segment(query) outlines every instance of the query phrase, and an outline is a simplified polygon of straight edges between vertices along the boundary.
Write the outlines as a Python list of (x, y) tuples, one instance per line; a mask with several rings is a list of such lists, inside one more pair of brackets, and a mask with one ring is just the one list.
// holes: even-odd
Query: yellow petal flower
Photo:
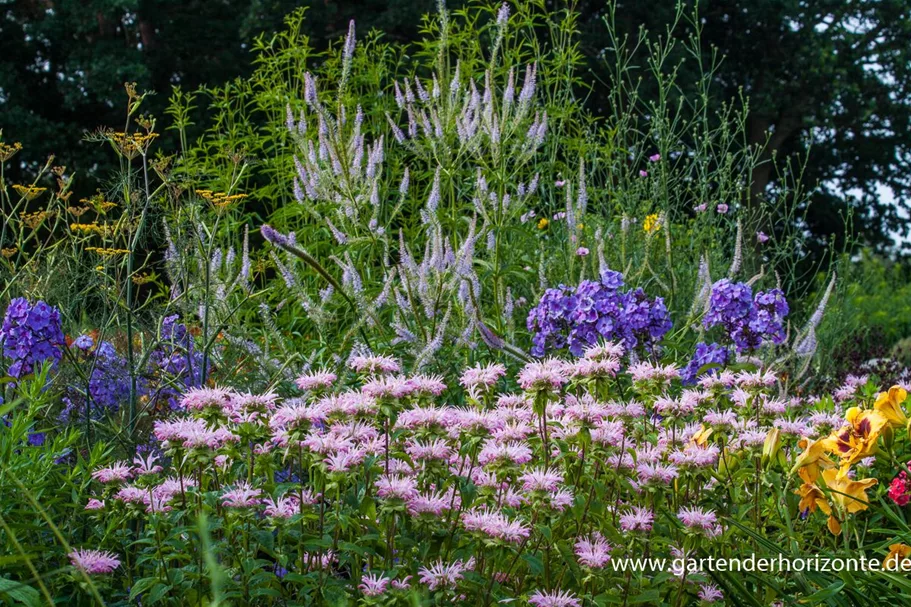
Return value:
[(792, 475), (795, 471), (807, 469), (807, 482), (815, 482), (821, 469), (835, 468), (835, 465), (827, 455), (835, 449), (835, 442), (831, 437), (814, 441), (807, 438), (801, 439), (797, 445), (805, 450), (798, 457), (792, 469)]
[(831, 499), (833, 503), (849, 514), (858, 512), (868, 509), (869, 503), (866, 494), (867, 490), (877, 484), (878, 480), (874, 478), (870, 478), (857, 481), (846, 478), (839, 478), (839, 470), (830, 470), (822, 471), (822, 476), (831, 494)]
[(549, 224), (549, 220), (546, 218), (541, 218), (537, 224), (537, 228), (540, 230), (546, 229)]
[(901, 543), (897, 543), (889, 546), (889, 552), (883, 561), (883, 569), (888, 570), (894, 570), (899, 568), (900, 563), (905, 560), (911, 558), (911, 546)]
[(908, 395), (907, 391), (899, 386), (892, 386), (888, 391), (880, 393), (877, 397), (874, 405), (874, 409), (879, 412), (886, 418), (889, 423), (895, 427), (900, 427), (904, 426), (908, 423), (908, 419), (900, 405), (906, 400)]

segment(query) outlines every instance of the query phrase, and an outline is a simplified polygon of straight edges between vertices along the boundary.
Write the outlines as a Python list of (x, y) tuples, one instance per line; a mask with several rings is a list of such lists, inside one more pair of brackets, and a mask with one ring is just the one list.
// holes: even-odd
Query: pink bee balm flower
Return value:
[(225, 507), (238, 508), (255, 507), (262, 503), (261, 495), (262, 491), (251, 487), (248, 483), (244, 482), (238, 485), (235, 489), (225, 492), (222, 496), (222, 502)]
[(438, 560), (429, 567), (423, 567), (418, 570), (419, 579), (420, 583), (428, 586), (430, 590), (436, 590), (440, 588), (455, 588), (459, 581), (463, 579), (463, 572), (468, 568), (466, 563), (459, 561), (447, 564), (440, 560)]
[(605, 539), (600, 533), (595, 532), (589, 537), (579, 539), (575, 545), (575, 552), (580, 564), (591, 569), (599, 569), (604, 567), (610, 559), (610, 555), (611, 547)]
[(337, 379), (337, 375), (328, 371), (312, 371), (314, 372), (304, 373), (295, 380), (296, 385), (302, 390), (307, 391), (311, 391), (323, 388), (330, 388)]
[(69, 558), (72, 565), (90, 575), (99, 574), (107, 574), (111, 573), (120, 566), (120, 560), (110, 552), (94, 550), (85, 550), (77, 549), (69, 553)]
[(123, 482), (131, 478), (133, 472), (130, 466), (123, 462), (116, 462), (110, 466), (99, 469), (92, 473), (92, 478), (103, 483)]
[(563, 365), (560, 361), (552, 360), (541, 362), (535, 362), (527, 364), (518, 375), (518, 382), (521, 387), (526, 390), (557, 390), (568, 381), (563, 371)]
[(417, 487), (417, 483), (415, 479), (408, 477), (389, 475), (383, 475), (376, 479), (375, 484), (377, 491), (377, 496), (383, 499), (399, 500), (406, 501), (416, 498), (419, 494)]
[(390, 578), (381, 575), (365, 574), (362, 578), (362, 583), (357, 587), (361, 590), (365, 596), (372, 597), (380, 596), (385, 593), (390, 582)]
[(266, 506), (264, 510), (264, 515), (272, 517), (286, 519), (290, 518), (301, 512), (301, 505), (298, 497), (292, 495), (288, 495), (274, 499), (270, 497), (266, 498), (265, 502)]
[(355, 371), (368, 374), (389, 373), (397, 373), (401, 369), (399, 364), (393, 357), (377, 356), (352, 356), (348, 362), (348, 366)]
[(715, 585), (706, 583), (701, 585), (698, 594), (699, 599), (708, 603), (712, 603), (724, 600), (724, 593)]
[(133, 471), (137, 476), (144, 476), (158, 473), (163, 470), (162, 466), (157, 465), (158, 458), (154, 453), (150, 453), (144, 458), (140, 455), (135, 456), (133, 462), (134, 466)]
[(555, 591), (551, 592), (537, 590), (528, 598), (528, 603), (537, 607), (581, 607), (581, 602), (572, 593), (568, 592)]
[(648, 176), (648, 172), (645, 170), (640, 170), (639, 172), (639, 176), (644, 178)]
[(637, 506), (633, 506), (631, 510), (621, 516), (619, 521), (621, 529), (626, 532), (631, 532), (642, 531), (646, 532), (651, 530), (654, 519), (654, 514), (645, 508)]
[(678, 519), (686, 526), (692, 529), (707, 530), (712, 530), (717, 523), (717, 518), (714, 512), (701, 509), (697, 507), (689, 508), (683, 507), (678, 512)]
[(660, 156), (659, 152), (648, 157), (649, 162), (658, 162), (661, 158), (661, 154)]
[(209, 408), (222, 409), (231, 402), (233, 396), (233, 392), (229, 390), (221, 388), (192, 388), (185, 393), (181, 399), (180, 403), (183, 410), (187, 411), (202, 410)]
[(584, 247), (580, 247), (576, 250), (575, 254), (578, 256), (583, 257), (589, 255), (590, 252), (588, 248)]
[(93, 511), (96, 510), (100, 510), (104, 509), (105, 505), (104, 501), (93, 498), (89, 499), (85, 507), (85, 510)]
[(511, 521), (501, 512), (475, 508), (462, 513), (462, 523), (466, 530), (478, 532), (484, 535), (511, 543), (519, 543), (530, 535), (530, 528), (518, 521)]
[(469, 389), (477, 387), (490, 387), (496, 384), (498, 380), (506, 374), (506, 367), (501, 364), (492, 363), (485, 366), (479, 365), (468, 369), (463, 372), (460, 382), (462, 386)]
[(539, 468), (521, 475), (518, 480), (523, 483), (523, 490), (529, 492), (536, 491), (553, 492), (557, 490), (559, 486), (563, 481), (563, 475), (552, 469), (547, 469)]

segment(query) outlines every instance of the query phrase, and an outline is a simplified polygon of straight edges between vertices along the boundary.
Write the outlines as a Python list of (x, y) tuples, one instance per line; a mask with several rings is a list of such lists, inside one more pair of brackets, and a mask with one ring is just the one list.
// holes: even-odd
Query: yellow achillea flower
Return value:
[(6, 162), (22, 149), (22, 144), (18, 142), (11, 144), (5, 144), (0, 141), (0, 162)]
[(110, 248), (92, 247), (87, 247), (85, 251), (91, 251), (96, 253), (104, 257), (113, 256), (130, 253), (130, 251), (125, 249)]
[(40, 210), (32, 213), (26, 213), (21, 216), (23, 221), (30, 229), (35, 229), (47, 219), (53, 216), (55, 212), (49, 212), (44, 210)]
[(87, 199), (84, 198), (80, 200), (80, 203), (91, 206), (98, 214), (104, 214), (109, 210), (117, 206), (117, 203), (105, 200), (103, 195), (99, 193), (92, 197)]
[(156, 277), (152, 274), (140, 274), (132, 277), (131, 279), (134, 284), (139, 285), (143, 285), (153, 281)]
[(542, 218), (538, 221), (537, 225), (537, 229), (542, 230), (546, 229), (550, 223), (548, 219), (546, 218)]
[(660, 229), (660, 218), (658, 214), (650, 214), (645, 217), (643, 224), (643, 230), (647, 233), (654, 233)]
[(894, 570), (898, 569), (902, 562), (911, 558), (911, 546), (901, 543), (898, 543), (889, 545), (889, 552), (883, 561), (883, 570)]
[(906, 390), (897, 385), (891, 387), (888, 391), (880, 393), (877, 397), (874, 405), (874, 409), (882, 414), (887, 420), (889, 424), (895, 427), (902, 427), (908, 425), (908, 418), (900, 406), (907, 398), (908, 394)]
[(18, 252), (18, 247), (12, 247), (10, 248), (6, 248), (0, 249), (0, 254), (5, 258), (9, 259)]
[(153, 132), (143, 133), (136, 132), (132, 133), (116, 132), (109, 132), (105, 135), (118, 152), (127, 158), (131, 160), (135, 158), (139, 155), (145, 155), (154, 139), (158, 137), (158, 134)]
[[(822, 476), (829, 490), (832, 503), (843, 517), (868, 509), (869, 503), (867, 498), (866, 491), (878, 483), (878, 479), (870, 478), (857, 481), (845, 477), (839, 478), (841, 471), (830, 469), (822, 472)], [(835, 535), (839, 535), (841, 531), (841, 521), (829, 512), (828, 529)], [(820, 509), (825, 510), (820, 505)]]
[(201, 189), (196, 191), (195, 193), (208, 201), (218, 208), (223, 208), (233, 203), (246, 197), (248, 195), (240, 193), (230, 195), (223, 192), (215, 192), (208, 190)]
[(12, 186), (18, 194), (26, 199), (26, 200), (31, 201), (41, 195), (47, 189), (43, 187), (38, 187), (33, 185), (27, 186), (16, 184)]

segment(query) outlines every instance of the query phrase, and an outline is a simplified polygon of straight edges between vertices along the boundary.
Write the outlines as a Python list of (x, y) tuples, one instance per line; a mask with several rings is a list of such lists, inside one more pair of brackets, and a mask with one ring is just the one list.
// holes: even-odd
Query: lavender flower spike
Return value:
[(261, 233), (265, 239), (274, 245), (284, 247), (294, 246), (297, 243), (293, 232), (286, 236), (282, 234), (267, 224), (263, 224), (261, 227)]

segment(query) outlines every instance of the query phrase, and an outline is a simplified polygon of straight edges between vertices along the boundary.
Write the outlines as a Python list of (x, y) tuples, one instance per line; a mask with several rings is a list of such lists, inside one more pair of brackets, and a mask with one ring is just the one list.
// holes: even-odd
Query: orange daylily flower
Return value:
[(841, 479), (845, 478), (852, 465), (860, 460), (874, 454), (880, 434), (889, 422), (884, 414), (875, 410), (864, 410), (858, 407), (853, 407), (847, 411), (845, 417), (848, 424), (829, 437), (833, 442), (834, 447), (833, 451), (841, 457), (841, 465), (838, 474)]
[[(814, 483), (818, 477), (820, 469), (825, 469), (834, 468), (835, 466), (828, 454), (832, 452), (836, 449), (836, 442), (831, 436), (825, 439), (813, 440), (804, 437), (798, 442), (798, 446), (804, 450), (797, 458), (791, 473), (798, 470), (807, 483)], [(806, 477), (803, 475), (806, 470)]]
[(798, 506), (801, 513), (805, 512), (812, 513), (818, 508), (827, 515), (831, 515), (831, 508), (822, 491), (815, 483), (816, 477), (810, 478), (809, 467), (799, 469), (799, 475), (804, 481), (800, 488), (793, 493), (802, 496)]
[(879, 412), (888, 420), (889, 424), (895, 427), (902, 427), (908, 424), (908, 417), (901, 408), (901, 404), (907, 399), (908, 395), (906, 390), (897, 385), (891, 387), (888, 391), (880, 393), (877, 397), (874, 405), (874, 409)]
[(904, 560), (911, 559), (911, 546), (901, 543), (897, 543), (889, 546), (889, 552), (883, 561), (883, 569), (888, 570), (894, 570), (899, 568), (899, 566)]
[[(836, 506), (844, 516), (865, 510), (870, 506), (866, 495), (866, 491), (878, 483), (878, 479), (870, 478), (857, 481), (841, 476), (841, 470), (828, 469), (822, 472), (822, 476), (830, 492), (831, 503)], [(841, 523), (834, 515), (830, 515), (828, 523), (829, 529), (835, 536), (841, 532)]]

